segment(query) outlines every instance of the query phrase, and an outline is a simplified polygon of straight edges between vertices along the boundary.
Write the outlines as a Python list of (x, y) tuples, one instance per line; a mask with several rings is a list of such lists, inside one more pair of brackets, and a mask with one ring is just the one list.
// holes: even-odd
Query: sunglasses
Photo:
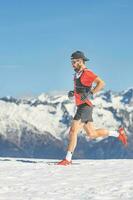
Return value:
[(79, 59), (75, 60), (71, 60), (71, 63), (74, 64), (80, 61)]

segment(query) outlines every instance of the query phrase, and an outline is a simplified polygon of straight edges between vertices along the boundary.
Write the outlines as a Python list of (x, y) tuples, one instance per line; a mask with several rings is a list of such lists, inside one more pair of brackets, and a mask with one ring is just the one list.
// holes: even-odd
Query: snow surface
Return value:
[(126, 200), (133, 200), (133, 160), (74, 160), (73, 165), (69, 166), (60, 166), (56, 165), (57, 160), (24, 159), (6, 158), (0, 158), (0, 200), (73, 200), (119, 200), (117, 199)]

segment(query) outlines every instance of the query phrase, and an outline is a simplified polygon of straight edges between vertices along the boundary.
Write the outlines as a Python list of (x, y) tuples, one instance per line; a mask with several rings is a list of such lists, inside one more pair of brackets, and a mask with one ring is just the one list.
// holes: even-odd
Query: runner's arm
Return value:
[(101, 78), (97, 77), (96, 78), (93, 83), (97, 84), (96, 85), (91, 91), (94, 95), (95, 94), (104, 88), (105, 84), (105, 83)]

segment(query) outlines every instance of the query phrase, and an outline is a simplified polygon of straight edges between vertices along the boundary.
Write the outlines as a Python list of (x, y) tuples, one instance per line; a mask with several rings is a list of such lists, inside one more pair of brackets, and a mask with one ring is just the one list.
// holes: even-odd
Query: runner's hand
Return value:
[(68, 94), (69, 99), (70, 98), (74, 96), (74, 91), (69, 91)]

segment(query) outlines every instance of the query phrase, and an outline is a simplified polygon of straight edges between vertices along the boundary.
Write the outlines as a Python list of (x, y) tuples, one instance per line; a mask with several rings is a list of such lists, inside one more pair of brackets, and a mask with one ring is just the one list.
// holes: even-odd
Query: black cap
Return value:
[(79, 59), (80, 58), (84, 60), (84, 61), (88, 61), (90, 60), (86, 57), (85, 57), (84, 53), (80, 51), (77, 51), (73, 53), (72, 52), (71, 59)]

